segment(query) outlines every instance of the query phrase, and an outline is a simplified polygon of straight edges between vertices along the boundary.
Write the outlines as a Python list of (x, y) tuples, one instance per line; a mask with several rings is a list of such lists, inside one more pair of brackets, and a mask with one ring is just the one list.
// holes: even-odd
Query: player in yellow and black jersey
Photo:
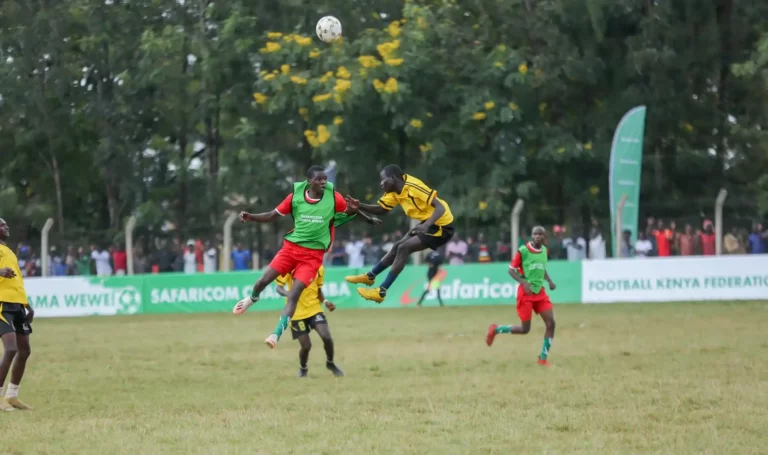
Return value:
[[(0, 366), (0, 411), (27, 410), (32, 408), (18, 399), (19, 388), (31, 350), (29, 340), (29, 336), (32, 332), (31, 324), (35, 313), (29, 304), (17, 258), (13, 251), (7, 247), (6, 242), (10, 234), (9, 227), (5, 220), (0, 219), (0, 336), (2, 340), (4, 351)], [(12, 365), (11, 378), (6, 391), (3, 386)]]
[[(299, 377), (306, 377), (308, 373), (308, 363), (309, 353), (312, 345), (309, 335), (310, 331), (314, 329), (322, 339), (326, 355), (326, 367), (336, 376), (343, 376), (343, 372), (334, 364), (334, 345), (330, 332), (327, 319), (323, 312), (323, 304), (331, 312), (336, 309), (335, 305), (326, 299), (322, 291), (324, 281), (325, 269), (321, 266), (315, 279), (300, 295), (296, 311), (290, 322), (293, 340), (299, 340), (300, 346), (299, 356), (300, 364)], [(294, 278), (290, 273), (277, 278), (277, 292), (281, 295), (287, 297)]]
[(364, 204), (347, 195), (347, 202), (375, 215), (386, 214), (399, 204), (408, 217), (421, 222), (394, 246), (367, 274), (345, 277), (348, 282), (370, 286), (374, 284), (376, 276), (391, 266), (389, 273), (380, 287), (372, 289), (358, 288), (358, 292), (363, 298), (380, 303), (385, 299), (387, 290), (394, 282), (407, 263), (412, 253), (429, 249), (436, 250), (447, 243), (454, 234), (453, 222), (454, 218), (449, 206), (446, 202), (437, 197), (437, 192), (416, 177), (404, 173), (398, 165), (388, 165), (380, 172), (381, 186), (385, 193), (375, 205)]

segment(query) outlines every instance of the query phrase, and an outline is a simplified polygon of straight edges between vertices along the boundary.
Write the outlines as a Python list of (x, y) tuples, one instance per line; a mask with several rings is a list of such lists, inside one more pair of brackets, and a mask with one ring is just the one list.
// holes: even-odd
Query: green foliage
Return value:
[[(465, 223), (504, 224), (517, 197), (529, 199), (525, 212), (533, 219), (556, 222), (593, 215), (607, 216), (607, 165), (613, 131), (623, 112), (641, 103), (649, 106), (642, 199), (646, 212), (666, 211), (669, 201), (711, 199), (721, 186), (749, 202), (752, 211), (767, 196), (758, 179), (768, 174), (768, 39), (757, 34), (766, 29), (767, 6), (755, 2), (644, 2), (591, 0), (531, 1), (360, 1), (351, 5), (334, 0), (312, 5), (304, 1), (262, 2), (189, 0), (185, 2), (70, 0), (39, 4), (10, 0), (0, 7), (0, 145), (3, 151), (4, 212), (16, 205), (50, 209), (60, 229), (116, 229), (129, 214), (140, 213), (142, 222), (157, 229), (169, 222), (187, 232), (219, 225), (226, 210), (272, 206), (308, 165), (335, 160), (339, 165), (339, 188), (364, 199), (376, 198), (379, 166), (396, 162), (439, 189)], [(314, 37), (314, 22), (328, 11), (340, 11), (345, 38), (331, 45)], [(15, 215), (39, 224), (39, 218), (15, 209)], [(674, 210), (686, 210), (682, 201)]]

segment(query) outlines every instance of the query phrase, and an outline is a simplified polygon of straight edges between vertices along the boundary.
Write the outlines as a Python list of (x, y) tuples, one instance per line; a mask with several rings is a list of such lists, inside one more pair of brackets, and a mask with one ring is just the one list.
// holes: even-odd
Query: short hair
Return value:
[(307, 179), (312, 179), (315, 175), (316, 173), (321, 172), (325, 172), (325, 168), (323, 166), (317, 165), (313, 165), (307, 169), (306, 176)]
[(383, 168), (382, 170), (386, 176), (390, 177), (394, 177), (402, 180), (405, 173), (398, 165), (394, 164), (390, 164)]

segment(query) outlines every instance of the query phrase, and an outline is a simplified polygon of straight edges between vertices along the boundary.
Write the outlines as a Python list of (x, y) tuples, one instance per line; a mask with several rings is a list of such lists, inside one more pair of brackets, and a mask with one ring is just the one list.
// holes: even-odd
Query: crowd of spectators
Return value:
[[(715, 236), (713, 224), (705, 219), (700, 229), (688, 223), (681, 230), (675, 223), (649, 217), (635, 239), (626, 230), (621, 241), (621, 256), (638, 258), (674, 256), (715, 255)], [(190, 274), (197, 273), (212, 273), (223, 269), (222, 242), (219, 238), (212, 240), (191, 239), (184, 242), (179, 238), (156, 243), (149, 254), (141, 246), (134, 248), (134, 270), (135, 274), (173, 272)], [(62, 249), (52, 246), (49, 252), (49, 276), (96, 275), (100, 276), (123, 275), (127, 274), (127, 254), (123, 245), (117, 244), (106, 246), (91, 244), (88, 248), (71, 246)], [(549, 226), (548, 246), (550, 258), (569, 261), (602, 259), (612, 256), (602, 229), (595, 221), (587, 232), (560, 225)], [(353, 234), (345, 239), (337, 239), (326, 257), (326, 267), (338, 266), (359, 268), (370, 267), (380, 260), (404, 234), (401, 230), (375, 237), (366, 233), (360, 236)], [(484, 233), (465, 237), (458, 233), (439, 251), (447, 264), (456, 265), (472, 263), (510, 262), (512, 254), (508, 233), (501, 233), (496, 241), (488, 241)], [(750, 233), (744, 229), (733, 228), (723, 236), (723, 254), (768, 254), (768, 233), (761, 224), (755, 223)], [(278, 249), (268, 246), (257, 254), (240, 241), (233, 246), (230, 258), (230, 270), (243, 271), (263, 268), (274, 256)], [(21, 242), (15, 248), (23, 274), (28, 277), (41, 276), (41, 257), (29, 243)], [(522, 228), (518, 247), (528, 239), (526, 228)]]

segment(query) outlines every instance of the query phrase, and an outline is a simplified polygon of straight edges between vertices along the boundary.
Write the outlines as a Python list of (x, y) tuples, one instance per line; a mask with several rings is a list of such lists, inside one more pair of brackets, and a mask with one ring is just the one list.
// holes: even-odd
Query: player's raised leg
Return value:
[(344, 376), (344, 372), (335, 365), (334, 354), (334, 344), (327, 321), (321, 314), (320, 316), (324, 319), (320, 320), (315, 317), (315, 329), (323, 342), (324, 348), (326, 355), (326, 368), (332, 372), (334, 376), (339, 377)]
[[(410, 255), (416, 252), (425, 250), (429, 247), (418, 236), (414, 236), (397, 246), (394, 261), (383, 283), (377, 288), (358, 288), (358, 293), (365, 299), (379, 303), (383, 302), (386, 297), (387, 291), (395, 281), (408, 262)], [(395, 250), (394, 245), (392, 250)]]

